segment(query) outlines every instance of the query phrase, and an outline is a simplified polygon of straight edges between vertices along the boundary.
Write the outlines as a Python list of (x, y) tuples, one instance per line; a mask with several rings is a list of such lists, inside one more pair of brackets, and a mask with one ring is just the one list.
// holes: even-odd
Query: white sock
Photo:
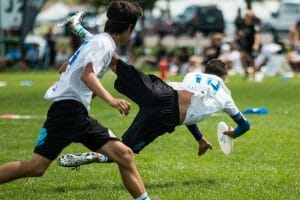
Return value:
[(134, 200), (150, 200), (149, 196), (148, 195), (146, 191), (145, 193), (140, 196)]
[(106, 163), (108, 161), (108, 157), (104, 155), (98, 153), (98, 158), (97, 162), (102, 163)]
[(87, 39), (93, 36), (93, 34), (88, 31), (83, 27), (82, 26), (81, 24), (76, 24), (78, 25), (75, 25), (74, 29), (74, 33), (79, 37), (83, 39)]

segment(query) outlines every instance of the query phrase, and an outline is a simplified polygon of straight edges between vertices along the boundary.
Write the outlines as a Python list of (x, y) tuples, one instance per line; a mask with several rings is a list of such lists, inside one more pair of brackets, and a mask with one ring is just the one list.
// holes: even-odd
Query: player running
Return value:
[[(128, 41), (137, 21), (138, 17), (142, 16), (143, 12), (139, 5), (125, 1), (112, 1), (107, 8), (107, 15), (108, 19), (105, 26), (105, 32), (95, 35), (84, 41), (80, 47), (73, 55), (59, 70), (61, 74), (59, 81), (48, 89), (44, 97), (53, 102), (48, 111), (46, 120), (41, 130), (31, 159), (27, 161), (17, 161), (4, 164), (0, 168), (0, 183), (11, 181), (20, 178), (42, 176), (48, 168), (51, 163), (60, 153), (67, 146), (73, 142), (79, 142), (91, 150), (107, 155), (109, 159), (117, 163), (120, 171), (123, 183), (130, 194), (135, 198), (141, 200), (148, 200), (149, 198), (145, 190), (144, 186), (134, 162), (132, 151), (115, 137), (108, 128), (103, 126), (88, 114), (90, 107), (91, 100), (93, 95), (97, 96), (113, 107), (118, 109), (121, 113), (126, 115), (130, 109), (130, 103), (122, 99), (116, 99), (102, 86), (98, 79), (102, 77), (107, 70), (116, 47)], [(75, 16), (76, 20), (80, 19), (83, 15), (79, 14)], [(77, 33), (82, 36), (82, 31)]]

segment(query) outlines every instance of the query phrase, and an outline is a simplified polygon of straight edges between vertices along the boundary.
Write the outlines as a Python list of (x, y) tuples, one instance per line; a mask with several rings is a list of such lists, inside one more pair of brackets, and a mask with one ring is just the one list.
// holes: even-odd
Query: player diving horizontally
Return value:
[[(229, 90), (223, 82), (227, 76), (227, 67), (221, 60), (215, 59), (209, 61), (205, 67), (205, 73), (196, 72), (187, 74), (184, 78), (182, 82), (172, 82), (166, 83), (154, 75), (147, 75), (139, 71), (132, 66), (124, 62), (115, 54), (112, 59), (110, 67), (117, 76), (114, 86), (116, 90), (129, 98), (139, 106), (139, 111), (131, 125), (122, 136), (122, 142), (131, 148), (134, 153), (138, 153), (145, 147), (155, 139), (167, 132), (172, 133), (177, 125), (185, 125), (199, 144), (198, 156), (204, 154), (208, 149), (212, 149), (212, 145), (207, 141), (198, 128), (197, 123), (217, 112), (224, 111), (232, 118), (237, 125), (236, 129), (230, 129), (222, 133), (233, 138), (239, 137), (250, 129), (249, 121), (244, 117), (236, 106), (232, 98)], [(75, 167), (94, 162), (111, 162), (106, 156), (98, 153), (89, 152), (80, 154), (69, 154), (59, 157), (58, 164), (67, 167)], [(82, 13), (79, 13), (69, 20), (69, 28), (81, 38), (88, 40), (92, 35), (80, 25), (80, 20)]]

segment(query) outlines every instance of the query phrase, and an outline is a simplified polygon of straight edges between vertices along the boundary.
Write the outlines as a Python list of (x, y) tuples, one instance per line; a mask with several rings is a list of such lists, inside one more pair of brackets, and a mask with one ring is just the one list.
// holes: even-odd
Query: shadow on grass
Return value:
[(86, 185), (83, 186), (81, 185), (76, 185), (70, 186), (70, 185), (66, 187), (65, 185), (58, 186), (51, 189), (54, 192), (63, 193), (73, 191), (73, 192), (80, 191), (98, 190), (97, 191), (100, 189), (104, 191), (107, 191), (105, 190), (114, 188), (113, 189), (118, 191), (122, 189), (125, 189), (123, 185), (112, 185), (96, 184), (90, 184)]
[(180, 181), (173, 180), (175, 181), (170, 180), (160, 181), (156, 181), (148, 183), (145, 184), (145, 187), (148, 188), (152, 189), (159, 188), (168, 188), (177, 187), (181, 185), (184, 186), (202, 186), (206, 185), (211, 186), (215, 186), (219, 183), (216, 182), (216, 180), (209, 178), (195, 178), (193, 179), (192, 179)]
[[(172, 180), (168, 180), (154, 181), (146, 183), (145, 182), (145, 187), (150, 189), (154, 189), (159, 188), (159, 189), (166, 188), (178, 188), (178, 186), (208, 186), (215, 186), (218, 184), (215, 179), (207, 178), (196, 178), (196, 177), (193, 179), (180, 181)], [(123, 185), (119, 185), (115, 184), (111, 185), (103, 184), (88, 184), (86, 185), (68, 185), (67, 187), (64, 185), (58, 186), (51, 189), (54, 192), (63, 193), (73, 191), (85, 191), (98, 190), (100, 189), (104, 191), (108, 189), (113, 189), (119, 191), (123, 189), (125, 189)]]

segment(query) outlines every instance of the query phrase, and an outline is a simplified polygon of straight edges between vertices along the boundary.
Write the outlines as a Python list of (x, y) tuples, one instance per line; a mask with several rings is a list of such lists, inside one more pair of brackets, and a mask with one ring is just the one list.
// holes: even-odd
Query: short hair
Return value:
[(105, 25), (105, 31), (111, 33), (121, 33), (127, 29), (129, 25), (132, 25), (132, 29), (134, 28), (139, 17), (143, 16), (143, 11), (139, 4), (122, 0), (111, 1), (110, 3), (107, 7), (107, 17), (108, 19)]
[(225, 75), (227, 75), (228, 71), (228, 68), (224, 62), (219, 59), (213, 59), (208, 62), (207, 63), (205, 66), (205, 73), (210, 74), (211, 74), (221, 77)]

